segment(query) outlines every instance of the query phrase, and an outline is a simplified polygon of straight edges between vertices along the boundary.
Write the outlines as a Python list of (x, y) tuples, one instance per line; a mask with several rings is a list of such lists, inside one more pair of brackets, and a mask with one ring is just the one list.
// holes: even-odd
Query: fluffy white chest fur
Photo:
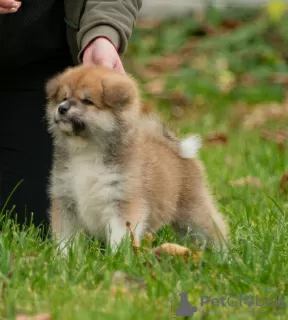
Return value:
[(124, 189), (124, 179), (117, 166), (106, 166), (103, 162), (103, 158), (94, 152), (89, 152), (81, 153), (81, 155), (73, 156), (69, 164), (66, 172), (63, 172), (62, 180), (64, 183), (62, 192), (65, 190), (76, 204), (78, 223), (84, 228), (97, 237), (107, 237), (108, 230), (113, 228), (117, 234), (113, 236), (117, 238), (123, 236), (123, 228), (124, 222), (121, 221), (121, 215), (119, 211), (119, 201), (123, 199)]

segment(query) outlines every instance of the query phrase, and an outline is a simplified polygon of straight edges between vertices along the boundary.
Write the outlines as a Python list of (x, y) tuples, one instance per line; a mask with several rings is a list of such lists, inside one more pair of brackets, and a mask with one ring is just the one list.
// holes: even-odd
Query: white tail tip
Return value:
[(202, 145), (202, 139), (200, 135), (194, 135), (185, 139), (180, 142), (180, 153), (183, 158), (194, 158), (196, 157), (198, 152)]

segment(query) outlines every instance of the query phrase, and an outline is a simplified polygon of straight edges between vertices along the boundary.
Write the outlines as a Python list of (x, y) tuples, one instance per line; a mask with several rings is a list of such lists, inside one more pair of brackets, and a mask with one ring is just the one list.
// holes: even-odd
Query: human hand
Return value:
[(20, 1), (8, 0), (0, 0), (0, 14), (5, 14), (17, 12), (17, 11), (21, 5), (21, 3)]
[(125, 71), (120, 58), (115, 47), (110, 41), (105, 38), (100, 37), (94, 40), (85, 50), (83, 56), (83, 64), (92, 64), (101, 65), (113, 69), (122, 73), (125, 73)]

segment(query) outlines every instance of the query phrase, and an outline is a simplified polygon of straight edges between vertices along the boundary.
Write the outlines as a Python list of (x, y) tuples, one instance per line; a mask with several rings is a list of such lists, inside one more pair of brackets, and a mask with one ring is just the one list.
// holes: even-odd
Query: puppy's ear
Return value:
[(50, 100), (55, 98), (59, 90), (60, 86), (59, 76), (55, 76), (51, 78), (50, 78), (47, 82), (45, 86), (45, 91), (47, 99)]
[(110, 107), (115, 108), (122, 109), (138, 101), (138, 88), (136, 82), (130, 76), (115, 73), (107, 75), (102, 81), (103, 97), (103, 102)]

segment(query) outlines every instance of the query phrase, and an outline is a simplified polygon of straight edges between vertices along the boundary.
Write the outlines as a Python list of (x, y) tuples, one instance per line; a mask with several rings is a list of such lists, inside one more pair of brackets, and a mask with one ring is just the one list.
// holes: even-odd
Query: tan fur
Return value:
[[(204, 170), (198, 159), (184, 159), (179, 152), (179, 140), (169, 130), (165, 131), (163, 125), (154, 114), (142, 112), (137, 83), (130, 77), (102, 67), (80, 66), (68, 70), (50, 80), (46, 87), (48, 101), (47, 106), (47, 116), (49, 123), (49, 128), (54, 140), (54, 161), (50, 186), (52, 228), (58, 240), (63, 241), (75, 231), (83, 229), (96, 236), (105, 238), (113, 244), (119, 245), (126, 232), (125, 221), (130, 221), (135, 230), (136, 237), (140, 240), (144, 233), (149, 230), (155, 232), (165, 225), (170, 224), (179, 232), (186, 232), (188, 226), (194, 232), (200, 230), (217, 244), (226, 242), (228, 234), (228, 227), (222, 216), (217, 210), (205, 183)], [(58, 107), (65, 100), (72, 104), (65, 116), (59, 116)], [(91, 103), (87, 106), (87, 98)]]

